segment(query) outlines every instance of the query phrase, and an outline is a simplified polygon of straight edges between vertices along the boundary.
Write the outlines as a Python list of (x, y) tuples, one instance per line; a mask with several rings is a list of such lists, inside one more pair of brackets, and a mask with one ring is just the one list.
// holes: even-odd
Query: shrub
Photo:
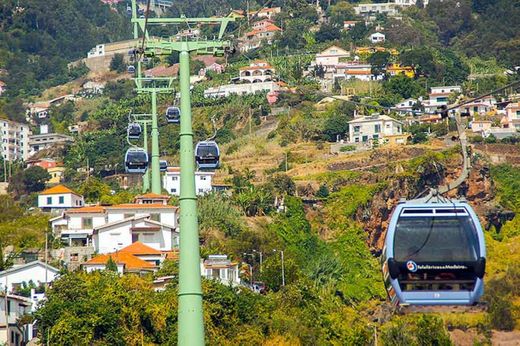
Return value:
[(342, 146), (339, 151), (342, 152), (347, 152), (354, 151), (356, 150), (356, 146), (352, 145), (348, 145), (346, 146)]

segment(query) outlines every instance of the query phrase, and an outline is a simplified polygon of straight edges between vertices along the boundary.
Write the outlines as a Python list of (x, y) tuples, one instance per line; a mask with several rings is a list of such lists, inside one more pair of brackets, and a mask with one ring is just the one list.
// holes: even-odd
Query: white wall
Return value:
[[(402, 133), (402, 125), (394, 121), (382, 120), (383, 119), (366, 122), (362, 122), (354, 123), (349, 124), (349, 142), (352, 143), (363, 142), (363, 136), (368, 136), (367, 140), (370, 141), (374, 138), (372, 137), (377, 134), (379, 139), (383, 138), (385, 134), (386, 135), (394, 135)], [(358, 125), (360, 127), (359, 132), (354, 132), (354, 128)], [(380, 131), (376, 133), (376, 125), (379, 125)]]
[[(98, 270), (105, 270), (106, 264), (83, 264), (83, 267), (87, 273), (89, 273)], [(117, 266), (117, 271), (119, 274), (123, 274), (124, 270), (124, 265), (122, 264), (116, 264)]]
[[(212, 180), (214, 174), (211, 172), (195, 172), (195, 190), (197, 195), (202, 195), (211, 192), (212, 188)], [(168, 193), (172, 195), (179, 196), (180, 194), (180, 172), (166, 172), (163, 177), (163, 185), (164, 189), (168, 191)]]
[[(93, 234), (92, 238), (95, 251), (102, 254), (114, 252), (132, 244), (132, 234), (131, 227), (141, 227), (150, 226), (144, 219), (136, 222), (128, 222), (110, 227), (104, 228)], [(162, 227), (160, 231), (138, 232), (134, 232), (139, 235), (137, 240), (148, 246), (160, 251), (171, 251), (176, 244), (178, 244), (178, 234), (170, 230), (166, 227)]]
[(166, 206), (163, 208), (146, 208), (146, 204), (142, 204), (140, 208), (131, 208), (127, 209), (117, 208), (113, 208), (107, 207), (108, 223), (124, 220), (126, 214), (128, 218), (130, 214), (137, 217), (154, 214), (160, 214), (160, 222), (163, 224), (169, 225), (176, 228), (177, 220), (176, 215), (177, 215), (175, 207), (170, 206)]
[(24, 282), (28, 283), (31, 280), (38, 286), (39, 283), (51, 282), (56, 277), (57, 273), (51, 270), (47, 270), (47, 281), (44, 279), (46, 278), (45, 273), (46, 271), (44, 265), (37, 265), (28, 267), (16, 272), (8, 273), (0, 273), (0, 282), (2, 292), (7, 285), (12, 292), (12, 284), (18, 284)]
[[(84, 205), (83, 197), (79, 196), (69, 193), (63, 194), (56, 194), (42, 195), (44, 194), (38, 196), (38, 208), (67, 208), (80, 207)], [(63, 197), (63, 203), (59, 203), (60, 201), (60, 197)], [(48, 198), (51, 199), (49, 204)]]

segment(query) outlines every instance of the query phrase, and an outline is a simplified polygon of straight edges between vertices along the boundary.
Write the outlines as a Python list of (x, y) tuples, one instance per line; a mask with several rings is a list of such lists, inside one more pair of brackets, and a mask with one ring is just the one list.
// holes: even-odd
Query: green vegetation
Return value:
[(3, 79), (9, 87), (7, 93), (8, 97), (19, 96), (24, 97), (37, 95), (47, 88), (55, 85), (62, 84), (81, 75), (86, 72), (84, 65), (74, 68), (68, 68), (67, 64), (71, 61), (86, 56), (87, 52), (97, 44), (119, 40), (128, 37), (131, 32), (128, 20), (121, 15), (113, 12), (110, 8), (99, 1), (79, 0), (52, 0), (48, 1), (28, 0), (21, 3), (15, 0), (7, 0), (2, 2), (0, 13), (0, 68), (5, 68), (8, 73)]

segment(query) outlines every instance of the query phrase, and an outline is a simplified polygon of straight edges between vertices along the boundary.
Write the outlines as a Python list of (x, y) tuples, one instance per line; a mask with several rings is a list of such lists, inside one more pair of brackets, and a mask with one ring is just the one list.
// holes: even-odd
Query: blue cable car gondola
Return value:
[(168, 164), (166, 160), (160, 160), (159, 165), (160, 163), (160, 172), (166, 172)]
[(180, 123), (180, 111), (179, 107), (173, 106), (171, 106), (167, 108), (165, 115), (168, 123), (172, 123), (176, 124)]
[(127, 72), (131, 74), (135, 74), (136, 70), (134, 66), (133, 65), (129, 65), (127, 68)]
[(127, 131), (127, 135), (128, 139), (132, 140), (139, 139), (142, 132), (141, 125), (138, 123), (130, 123), (128, 126)]
[(149, 160), (147, 152), (142, 148), (129, 148), (125, 155), (125, 170), (127, 173), (144, 174), (148, 166), (148, 160)]
[(197, 143), (195, 150), (195, 157), (197, 165), (201, 169), (215, 169), (219, 167), (220, 163), (220, 153), (218, 145), (215, 141), (202, 141)]
[(484, 235), (477, 216), (469, 204), (465, 202), (445, 200), (438, 203), (427, 201), (416, 200), (399, 203), (394, 209), (387, 232), (382, 258), (385, 287), (392, 302), (397, 305), (472, 305), (478, 302), (483, 293), (483, 277), (485, 272), (486, 254)]

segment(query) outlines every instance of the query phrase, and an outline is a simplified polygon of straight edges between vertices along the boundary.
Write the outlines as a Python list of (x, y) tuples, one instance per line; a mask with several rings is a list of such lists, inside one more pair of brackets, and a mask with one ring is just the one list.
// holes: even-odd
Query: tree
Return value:
[(95, 203), (100, 201), (103, 196), (111, 195), (111, 190), (110, 186), (95, 177), (90, 177), (81, 185), (79, 189), (79, 193), (83, 196), (87, 202), (91, 203)]
[(111, 71), (115, 71), (121, 73), (126, 71), (126, 65), (124, 61), (124, 55), (119, 53), (115, 53), (110, 63), (110, 69)]
[(408, 66), (412, 66), (415, 71), (416, 77), (423, 75), (428, 76), (435, 74), (436, 70), (435, 61), (434, 57), (431, 51), (425, 47), (420, 48), (416, 48), (402, 52), (400, 56), (401, 63)]
[(282, 173), (278, 173), (273, 176), (271, 180), (271, 183), (275, 191), (278, 195), (294, 195), (294, 194), (296, 190), (296, 186), (293, 180), (286, 174)]
[(336, 40), (340, 39), (341, 35), (341, 33), (337, 26), (335, 26), (331, 24), (323, 24), (318, 31), (315, 36), (317, 41), (319, 42), (323, 42)]
[(167, 62), (169, 66), (171, 66), (175, 64), (179, 63), (179, 54), (176, 50), (166, 57), (166, 62)]
[(384, 73), (385, 70), (390, 58), (390, 53), (385, 51), (386, 52), (376, 52), (371, 55), (368, 59), (368, 62), (372, 65), (371, 70), (372, 74), (376, 75), (377, 76)]
[(116, 262), (113, 260), (112, 256), (110, 256), (106, 264), (105, 269), (106, 270), (108, 271), (117, 272), (118, 270)]
[(49, 173), (44, 169), (38, 166), (33, 166), (26, 169), (27, 170), (20, 171), (13, 175), (9, 183), (8, 190), (14, 193), (17, 199), (23, 195), (41, 191), (45, 188), (45, 184), (51, 177)]
[(404, 99), (407, 99), (413, 97), (417, 97), (424, 93), (424, 90), (418, 81), (407, 77), (403, 75), (399, 75), (390, 78), (382, 84), (385, 91), (386, 92), (399, 95)]
[(1, 108), (2, 112), (6, 114), (10, 120), (25, 123), (26, 119), (25, 120), (25, 115), (26, 109), (23, 103), (23, 100), (19, 98), (15, 98), (5, 103)]
[(347, 113), (343, 113), (337, 111), (333, 113), (325, 120), (322, 131), (324, 139), (330, 142), (336, 141), (338, 136), (343, 137), (348, 131), (349, 126), (348, 123), (352, 119), (352, 115)]
[(329, 195), (329, 190), (326, 184), (321, 184), (315, 196), (318, 198), (327, 198)]

